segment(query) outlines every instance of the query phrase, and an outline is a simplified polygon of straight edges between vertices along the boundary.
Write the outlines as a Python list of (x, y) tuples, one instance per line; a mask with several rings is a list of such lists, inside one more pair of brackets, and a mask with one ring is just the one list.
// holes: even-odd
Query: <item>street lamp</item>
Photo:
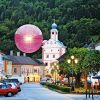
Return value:
[[(71, 58), (66, 61), (70, 64), (72, 64), (73, 67), (73, 65), (78, 63), (78, 59), (76, 58), (72, 55), (73, 56), (69, 57)], [(74, 91), (74, 87), (73, 80), (73, 69), (71, 75), (72, 73), (72, 91)]]
[(53, 63), (52, 64), (52, 69), (54, 72), (54, 74), (55, 84), (58, 78), (58, 73), (59, 67), (57, 63), (55, 62)]

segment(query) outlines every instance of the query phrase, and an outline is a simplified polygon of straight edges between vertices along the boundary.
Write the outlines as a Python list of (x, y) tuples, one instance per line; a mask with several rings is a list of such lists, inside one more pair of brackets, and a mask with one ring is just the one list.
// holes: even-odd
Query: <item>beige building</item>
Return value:
[(8, 55), (7, 57), (13, 61), (12, 66), (12, 76), (15, 76), (16, 75), (24, 77), (24, 81), (27, 82), (39, 82), (40, 80), (41, 77), (42, 79), (44, 72), (44, 66), (41, 61), (40, 59), (34, 60), (29, 57), (21, 56), (14, 56)]

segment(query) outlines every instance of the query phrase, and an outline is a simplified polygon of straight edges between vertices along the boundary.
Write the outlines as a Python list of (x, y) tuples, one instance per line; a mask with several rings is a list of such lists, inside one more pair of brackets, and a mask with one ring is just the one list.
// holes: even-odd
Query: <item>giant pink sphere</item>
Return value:
[(15, 34), (15, 41), (17, 48), (23, 52), (27, 53), (31, 53), (36, 51), (41, 47), (43, 39), (42, 32), (41, 31), (37, 26), (29, 24), (25, 24), (27, 25), (24, 25), (18, 28)]

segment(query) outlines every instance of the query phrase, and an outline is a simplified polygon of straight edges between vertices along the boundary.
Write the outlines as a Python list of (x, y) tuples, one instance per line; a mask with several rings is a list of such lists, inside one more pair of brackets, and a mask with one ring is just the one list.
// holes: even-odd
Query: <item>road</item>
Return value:
[[(25, 83), (27, 84), (23, 84), (22, 87), (21, 85), (22, 91), (20, 92), (16, 95), (12, 97), (8, 97), (0, 96), (0, 100), (85, 100), (85, 95), (80, 95), (66, 94), (61, 94), (53, 91), (46, 88), (45, 88), (38, 83)], [(100, 98), (98, 96), (93, 100), (100, 100)], [(87, 99), (90, 100), (92, 99)]]

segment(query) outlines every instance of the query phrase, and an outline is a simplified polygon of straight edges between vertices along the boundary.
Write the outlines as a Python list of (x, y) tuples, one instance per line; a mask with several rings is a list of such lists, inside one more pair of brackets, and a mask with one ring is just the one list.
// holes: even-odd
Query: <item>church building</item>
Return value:
[(46, 65), (45, 70), (46, 74), (50, 73), (51, 71), (51, 63), (54, 62), (66, 52), (66, 46), (64, 46), (64, 44), (58, 40), (58, 35), (57, 24), (55, 23), (54, 22), (51, 26), (52, 29), (50, 31), (50, 39), (49, 40), (45, 40), (43, 41), (42, 52), (42, 60), (45, 65)]

